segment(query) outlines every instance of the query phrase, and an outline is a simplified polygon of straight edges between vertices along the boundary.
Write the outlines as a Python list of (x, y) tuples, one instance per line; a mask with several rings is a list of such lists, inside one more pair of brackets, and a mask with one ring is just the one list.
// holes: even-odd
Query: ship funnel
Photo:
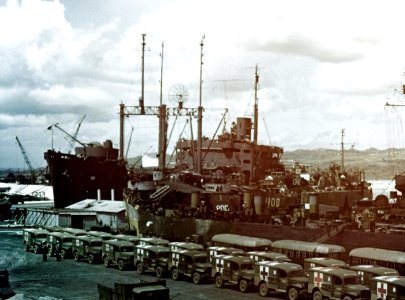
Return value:
[(244, 118), (241, 117), (237, 118), (237, 139), (240, 140), (244, 140), (248, 139), (249, 141), (251, 140), (251, 136), (252, 122), (250, 118)]

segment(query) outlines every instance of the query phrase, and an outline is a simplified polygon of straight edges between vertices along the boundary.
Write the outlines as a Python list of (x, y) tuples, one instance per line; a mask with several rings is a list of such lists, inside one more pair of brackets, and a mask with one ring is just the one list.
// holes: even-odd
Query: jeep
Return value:
[(34, 253), (42, 253), (43, 249), (43, 244), (46, 243), (48, 231), (41, 229), (30, 228), (26, 228), (23, 232), (23, 243), (24, 247), (27, 252), (33, 249)]
[(212, 276), (215, 280), (215, 284), (218, 288), (222, 288), (225, 283), (237, 284), (239, 286), (239, 290), (244, 293), (248, 291), (249, 287), (254, 283), (254, 260), (250, 258), (242, 256), (228, 256), (220, 255), (213, 258), (212, 263)]
[(203, 278), (211, 278), (211, 273), (212, 265), (208, 261), (208, 256), (206, 252), (199, 251), (181, 250), (170, 252), (169, 259), (169, 270), (171, 273), (173, 280), (179, 280), (181, 275), (191, 277), (195, 284), (199, 284)]
[(302, 295), (306, 295), (307, 293), (308, 279), (301, 265), (293, 263), (287, 262), (266, 261), (256, 262), (255, 269), (254, 284), (259, 290), (259, 294), (262, 296), (267, 296), (270, 290), (287, 294), (289, 300), (296, 300)]
[(102, 242), (102, 258), (104, 262), (104, 267), (108, 267), (112, 264), (117, 264), (119, 270), (124, 270), (128, 266), (134, 266), (134, 254), (135, 248), (133, 243), (127, 241), (115, 240), (108, 240)]
[(361, 278), (355, 271), (346, 269), (323, 267), (310, 268), (309, 272), (308, 293), (312, 293), (312, 300), (321, 300), (325, 298), (339, 300), (369, 300), (371, 297), (371, 292), (369, 288), (361, 284)]
[(80, 261), (83, 258), (87, 258), (88, 262), (92, 264), (96, 262), (101, 260), (102, 256), (102, 240), (103, 239), (89, 236), (74, 236), (72, 244), (72, 253), (76, 262)]
[(60, 232), (49, 232), (47, 235), (48, 253), (49, 257), (55, 255), (55, 247), (58, 240), (61, 246), (60, 253), (61, 258), (65, 258), (72, 254), (72, 245), (73, 237), (71, 234)]
[(153, 270), (158, 278), (160, 278), (168, 271), (168, 266), (169, 248), (160, 246), (144, 245), (136, 245), (135, 248), (135, 252), (134, 263), (139, 274), (143, 274), (147, 270)]

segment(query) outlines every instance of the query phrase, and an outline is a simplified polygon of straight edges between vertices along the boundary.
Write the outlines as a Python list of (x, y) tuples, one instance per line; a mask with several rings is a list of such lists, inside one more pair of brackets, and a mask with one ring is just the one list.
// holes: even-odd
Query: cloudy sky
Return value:
[[(259, 143), (283, 146), (285, 150), (321, 148), (340, 149), (341, 130), (345, 129), (345, 144), (361, 150), (372, 147), (383, 149), (392, 146), (389, 141), (395, 134), (388, 132), (387, 119), (392, 120), (397, 117), (388, 116), (384, 103), (401, 101), (400, 91), (405, 67), (405, 40), (403, 36), (405, 1), (236, 1), (216, 1), (80, 0), (0, 0), (0, 168), (26, 166), (15, 137), (20, 139), (34, 167), (46, 166), (43, 154), (51, 146), (61, 151), (68, 151), (71, 147), (61, 130), (46, 130), (51, 124), (58, 123), (61, 128), (73, 135), (80, 119), (85, 116), (77, 137), (83, 143), (110, 139), (119, 146), (119, 104), (136, 105), (141, 94), (141, 64), (142, 34), (146, 34), (145, 71), (145, 105), (157, 106), (160, 98), (161, 55), (163, 42), (163, 101), (170, 107), (175, 106), (172, 96), (176, 87), (182, 86), (188, 95), (184, 107), (198, 107), (201, 43), (204, 35), (202, 102), (204, 109), (203, 134), (212, 137), (227, 107), (226, 129), (238, 116), (252, 116), (255, 65), (259, 70)], [(125, 147), (129, 157), (157, 150), (158, 123), (156, 116), (127, 117), (125, 138), (132, 143)], [(184, 118), (170, 120), (171, 145), (180, 137), (190, 138), (191, 129)], [(195, 132), (197, 127), (195, 118), (192, 126)]]

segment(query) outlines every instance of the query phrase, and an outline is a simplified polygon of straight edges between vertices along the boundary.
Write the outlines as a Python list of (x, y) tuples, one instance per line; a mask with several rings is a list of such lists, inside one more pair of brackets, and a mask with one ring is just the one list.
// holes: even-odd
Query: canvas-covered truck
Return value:
[(199, 284), (204, 279), (211, 277), (211, 272), (212, 266), (209, 262), (208, 254), (202, 251), (178, 250), (179, 251), (170, 252), (169, 261), (169, 272), (171, 272), (172, 278), (174, 280), (179, 280), (183, 276), (192, 278), (192, 280), (195, 284)]
[(138, 273), (139, 274), (143, 274), (146, 270), (151, 270), (155, 272), (157, 277), (160, 278), (166, 273), (168, 269), (168, 265), (169, 249), (168, 247), (148, 245), (137, 245), (135, 248), (134, 264)]
[(48, 231), (47, 230), (32, 228), (27, 228), (23, 230), (23, 243), (24, 247), (27, 252), (33, 250), (35, 254), (36, 253), (42, 253), (43, 249), (43, 245), (46, 244)]
[(243, 256), (231, 256), (219, 255), (212, 258), (212, 277), (214, 278), (216, 287), (221, 288), (227, 283), (234, 284), (238, 286), (241, 292), (246, 293), (249, 289), (249, 287), (253, 285), (254, 281), (254, 260), (250, 258)]
[(268, 295), (270, 291), (286, 293), (289, 300), (295, 300), (307, 294), (308, 279), (301, 265), (288, 262), (266, 261), (256, 262), (255, 269), (254, 284), (259, 290), (259, 294), (264, 297)]
[(371, 292), (369, 288), (361, 283), (361, 278), (355, 271), (346, 269), (326, 267), (316, 267), (310, 269), (309, 272), (308, 293), (312, 295), (313, 300), (331, 299), (336, 300), (370, 300)]
[(117, 240), (104, 240), (102, 243), (102, 258), (105, 267), (109, 267), (113, 264), (118, 265), (118, 270), (124, 270), (128, 267), (134, 266), (134, 259), (135, 247), (133, 243), (127, 241)]
[(89, 263), (93, 264), (97, 262), (97, 261), (101, 261), (102, 255), (102, 240), (103, 239), (89, 236), (74, 236), (72, 244), (72, 253), (74, 257), (75, 261), (79, 261), (83, 259), (87, 259)]

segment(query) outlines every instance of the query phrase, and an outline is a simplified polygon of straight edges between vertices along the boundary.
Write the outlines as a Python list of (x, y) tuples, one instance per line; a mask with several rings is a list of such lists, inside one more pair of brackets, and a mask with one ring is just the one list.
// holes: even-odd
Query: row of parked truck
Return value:
[(303, 266), (292, 262), (285, 254), (263, 251), (252, 251), (246, 252), (237, 248), (213, 246), (207, 248), (200, 244), (187, 242), (170, 242), (164, 239), (154, 238), (140, 238), (128, 235), (115, 235), (94, 231), (85, 231), (69, 228), (58, 231), (52, 231), (40, 229), (24, 229), (24, 245), (27, 251), (32, 249), (37, 253), (43, 251), (43, 241), (47, 242), (48, 255), (53, 255), (56, 242), (59, 242), (62, 248), (61, 254), (63, 258), (73, 257), (76, 261), (86, 260), (90, 263), (103, 263), (107, 267), (116, 266), (121, 270), (135, 268), (139, 274), (151, 272), (159, 278), (170, 277), (174, 280), (178, 280), (183, 277), (189, 277), (193, 283), (198, 284), (204, 280), (213, 280), (217, 288), (221, 288), (226, 284), (233, 284), (242, 292), (257, 290), (261, 296), (268, 296), (271, 291), (285, 293), (289, 300), (295, 300), (304, 296), (310, 296), (315, 300), (320, 300), (324, 298), (336, 300), (388, 300), (398, 299), (405, 300), (405, 277), (399, 275), (397, 270), (389, 268), (369, 265), (349, 266), (343, 261), (326, 257), (306, 258)]

